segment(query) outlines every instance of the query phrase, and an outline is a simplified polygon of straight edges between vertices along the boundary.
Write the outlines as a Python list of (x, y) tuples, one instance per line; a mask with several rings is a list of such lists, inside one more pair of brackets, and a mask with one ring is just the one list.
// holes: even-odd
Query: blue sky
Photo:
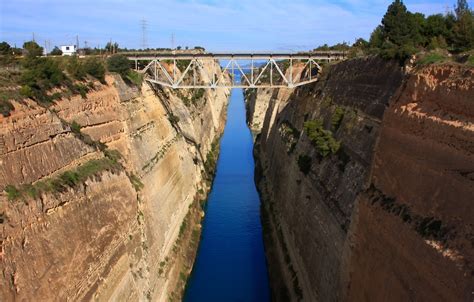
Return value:
[[(142, 40), (141, 19), (147, 19), (147, 41), (149, 47), (171, 47), (171, 34), (175, 36), (175, 45), (202, 46), (214, 51), (236, 50), (240, 51), (251, 50), (295, 51), (309, 49), (325, 43), (331, 44), (342, 41), (353, 42), (356, 37), (368, 38), (372, 30), (377, 26), (391, 1), (373, 0), (338, 0), (334, 1), (318, 0), (241, 0), (237, 1), (223, 0), (135, 0), (0, 0), (0, 39), (19, 46), (25, 41), (31, 40), (34, 31), (36, 40), (41, 44), (49, 40), (51, 45), (74, 43), (78, 34), (81, 46), (86, 40), (91, 47), (104, 44), (111, 39), (126, 47), (133, 48), (141, 46)], [(455, 4), (455, 0), (404, 0), (409, 10), (427, 14), (444, 13)], [(473, 8), (473, 1), (468, 2)]]

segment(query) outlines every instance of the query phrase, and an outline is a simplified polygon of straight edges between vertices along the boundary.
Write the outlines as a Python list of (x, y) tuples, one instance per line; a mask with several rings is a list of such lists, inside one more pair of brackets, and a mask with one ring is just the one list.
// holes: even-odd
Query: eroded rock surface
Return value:
[[(139, 88), (129, 86), (118, 76), (106, 76), (107, 84), (96, 83), (96, 88), (84, 99), (78, 96), (62, 100), (47, 110), (29, 101), (15, 105), (16, 109), (9, 118), (0, 118), (0, 190), (11, 184), (21, 189), (28, 185), (47, 181), (90, 162), (106, 158), (111, 150), (120, 151), (119, 168), (101, 170), (82, 183), (33, 197), (26, 195), (11, 201), (4, 192), (0, 197), (1, 233), (1, 263), (0, 300), (51, 301), (78, 300), (114, 300), (127, 301), (180, 299), (184, 285), (181, 275), (189, 274), (196, 250), (202, 212), (199, 203), (207, 195), (212, 177), (205, 168), (207, 155), (217, 143), (224, 128), (229, 91), (223, 90), (207, 91), (192, 104), (183, 105), (183, 98), (194, 91), (181, 91), (179, 96), (175, 91), (153, 87), (145, 83)], [(80, 135), (71, 128), (73, 122), (81, 126)]]
[[(267, 107), (262, 128), (255, 145), (256, 169), (256, 182), (262, 197), (265, 242), (274, 300), (337, 301), (466, 300), (473, 288), (472, 263), (474, 256), (472, 223), (474, 190), (472, 174), (474, 162), (473, 137), (473, 70), (465, 66), (447, 65), (418, 68), (405, 75), (397, 63), (385, 62), (375, 57), (346, 61), (333, 66), (318, 83), (297, 88), (289, 93), (274, 92), (269, 100), (266, 90), (249, 98), (249, 124), (261, 119), (259, 109)], [(308, 122), (321, 123), (326, 133), (311, 136), (304, 125)], [(340, 147), (327, 154), (320, 150), (333, 137)]]

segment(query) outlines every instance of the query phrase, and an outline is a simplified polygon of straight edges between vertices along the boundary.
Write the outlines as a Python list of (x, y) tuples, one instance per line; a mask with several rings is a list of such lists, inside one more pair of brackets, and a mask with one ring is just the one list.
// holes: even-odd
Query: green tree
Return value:
[(108, 42), (105, 47), (105, 50), (110, 53), (116, 53), (118, 51), (119, 47), (118, 43), (114, 42), (116, 43)]
[(42, 56), (43, 52), (43, 48), (38, 45), (35, 41), (28, 41), (23, 44), (23, 48), (26, 53), (27, 56), (31, 57), (35, 57)]
[(456, 21), (453, 28), (453, 36), (454, 50), (459, 52), (467, 50), (474, 48), (474, 12), (470, 9), (466, 0), (458, 0), (455, 9), (455, 13)]
[(128, 72), (130, 69), (130, 62), (127, 57), (126, 57), (122, 55), (114, 55), (109, 58), (108, 57), (107, 64), (108, 70), (111, 72), (115, 72), (119, 73), (124, 79), (126, 77)]
[(384, 41), (383, 30), (382, 26), (380, 25), (375, 28), (375, 29), (372, 33), (369, 42), (369, 46), (372, 48), (380, 49), (382, 46)]
[(11, 55), (12, 53), (12, 49), (10, 45), (6, 42), (5, 41), (0, 43), (0, 55), (5, 55), (3, 56)]
[(416, 52), (417, 48), (423, 41), (422, 36), (420, 32), (423, 26), (424, 17), (420, 14), (411, 14), (401, 0), (395, 0), (388, 8), (388, 9), (382, 20), (381, 37), (383, 39), (382, 48), (382, 55), (387, 58), (396, 58), (403, 61)]
[(56, 45), (50, 53), (50, 55), (61, 56), (62, 54), (61, 48), (60, 50)]

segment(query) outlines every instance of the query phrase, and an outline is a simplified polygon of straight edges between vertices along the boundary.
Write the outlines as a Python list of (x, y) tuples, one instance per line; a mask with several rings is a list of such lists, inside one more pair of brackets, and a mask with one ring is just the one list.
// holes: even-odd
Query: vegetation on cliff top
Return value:
[(68, 98), (79, 93), (85, 99), (89, 90), (94, 89), (94, 81), (97, 80), (104, 84), (106, 71), (119, 73), (127, 83), (140, 86), (143, 79), (141, 75), (130, 69), (131, 63), (126, 57), (118, 55), (111, 56), (107, 61), (99, 57), (78, 58), (77, 56), (65, 57), (41, 57), (43, 50), (35, 41), (24, 42), (23, 49), (19, 51), (23, 53), (23, 57), (17, 57), (19, 50), (12, 48), (5, 42), (0, 43), (0, 77), (1, 81), (0, 88), (0, 113), (7, 117), (14, 108), (11, 101), (21, 101), (26, 98), (30, 98), (42, 106), (48, 106), (64, 97)]
[[(442, 50), (448, 53), (459, 54), (474, 49), (474, 12), (469, 6), (466, 0), (458, 0), (454, 10), (444, 15), (442, 14), (431, 15), (427, 17), (420, 13), (412, 13), (407, 9), (402, 0), (395, 0), (389, 7), (380, 24), (372, 33), (369, 41), (359, 38), (351, 47), (345, 43), (341, 43), (333, 46), (323, 45), (316, 50), (338, 50), (349, 51), (351, 56), (370, 54), (377, 54), (387, 59), (397, 59), (403, 62), (414, 54), (423, 51), (429, 51)], [(471, 52), (470, 57), (474, 56)]]

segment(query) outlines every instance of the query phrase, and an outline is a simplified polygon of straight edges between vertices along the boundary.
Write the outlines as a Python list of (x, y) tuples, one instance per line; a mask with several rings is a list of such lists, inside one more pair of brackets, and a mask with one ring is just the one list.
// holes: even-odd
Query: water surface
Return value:
[(202, 236), (194, 268), (189, 280), (184, 299), (188, 302), (201, 301), (269, 301), (269, 289), (260, 218), (260, 200), (254, 184), (254, 163), (252, 154), (253, 142), (251, 134), (245, 122), (245, 109), (242, 89), (233, 89), (228, 111), (226, 128), (221, 143), (221, 149), (217, 167), (217, 172), (213, 187), (209, 197), (203, 227)]

